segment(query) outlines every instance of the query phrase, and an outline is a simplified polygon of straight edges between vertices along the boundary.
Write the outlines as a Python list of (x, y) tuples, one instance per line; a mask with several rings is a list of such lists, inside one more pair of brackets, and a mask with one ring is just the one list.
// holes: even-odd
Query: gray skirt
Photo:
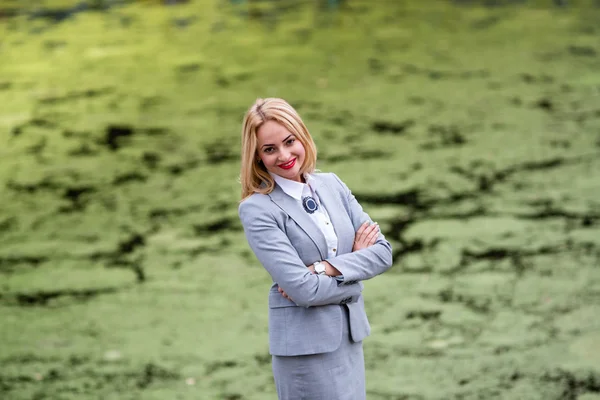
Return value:
[[(333, 352), (299, 356), (272, 356), (272, 365), (275, 383), (279, 400), (366, 400), (364, 357), (362, 342), (353, 342), (350, 337), (349, 314), (347, 306), (341, 306), (343, 311), (343, 331), (341, 344), (339, 348)], [(313, 337), (306, 340), (314, 340), (319, 337), (317, 331)], [(322, 338), (323, 341), (329, 338)]]

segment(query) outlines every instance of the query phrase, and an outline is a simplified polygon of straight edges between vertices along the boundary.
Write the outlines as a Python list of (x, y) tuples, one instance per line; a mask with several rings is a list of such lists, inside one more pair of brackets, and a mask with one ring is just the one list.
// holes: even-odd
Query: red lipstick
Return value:
[(284, 164), (279, 164), (278, 166), (283, 169), (288, 170), (294, 167), (294, 166), (296, 162), (296, 158), (295, 158)]

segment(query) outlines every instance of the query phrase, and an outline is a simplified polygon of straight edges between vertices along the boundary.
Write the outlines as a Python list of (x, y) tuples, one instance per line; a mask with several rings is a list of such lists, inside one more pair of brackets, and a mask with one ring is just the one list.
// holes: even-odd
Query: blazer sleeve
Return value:
[(247, 200), (240, 204), (238, 211), (248, 243), (256, 256), (275, 282), (280, 286), (297, 305), (305, 307), (318, 306), (332, 304), (339, 304), (350, 297), (358, 297), (362, 290), (361, 285), (338, 286), (337, 282), (334, 278), (324, 275), (313, 274), (302, 261), (286, 234), (277, 224), (275, 218), (266, 207)]
[[(341, 285), (351, 285), (357, 281), (367, 280), (376, 276), (388, 270), (393, 264), (391, 244), (385, 239), (384, 235), (380, 233), (376, 241), (373, 245), (363, 249), (333, 257), (326, 260), (342, 273), (345, 282), (341, 282)], [(346, 185), (334, 174), (332, 174), (335, 179), (340, 186), (347, 201), (349, 214), (356, 232), (363, 222), (368, 221), (373, 222)]]

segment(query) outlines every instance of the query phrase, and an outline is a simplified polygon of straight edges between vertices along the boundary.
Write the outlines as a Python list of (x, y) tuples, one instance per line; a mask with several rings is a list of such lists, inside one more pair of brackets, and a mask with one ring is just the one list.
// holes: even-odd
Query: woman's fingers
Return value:
[(373, 226), (374, 227), (367, 238), (368, 243), (369, 245), (373, 245), (376, 241), (379, 235), (379, 227), (377, 223), (374, 223)]
[(368, 226), (368, 221), (365, 221), (359, 228), (356, 233), (355, 236), (355, 241), (359, 241), (360, 237), (361, 237)]
[(357, 232), (355, 238), (356, 242), (363, 242), (367, 236), (370, 228), (371, 228), (369, 221), (365, 221), (361, 226)]
[(278, 291), (281, 293), (284, 298), (289, 299), (289, 297), (284, 291), (281, 287), (278, 287)]
[(378, 225), (375, 223), (373, 223), (365, 229), (362, 235), (361, 242), (366, 243), (364, 244), (369, 243), (369, 239), (373, 232), (377, 232), (378, 230)]
[(360, 227), (356, 234), (353, 251), (359, 250), (363, 248), (369, 247), (370, 245), (374, 244), (377, 239), (379, 232), (379, 227), (377, 223), (373, 223), (371, 224), (367, 221)]

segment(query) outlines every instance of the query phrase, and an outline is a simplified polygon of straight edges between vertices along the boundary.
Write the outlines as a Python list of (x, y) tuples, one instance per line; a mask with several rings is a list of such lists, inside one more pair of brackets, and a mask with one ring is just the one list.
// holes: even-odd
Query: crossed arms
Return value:
[[(275, 218), (267, 208), (254, 201), (244, 201), (239, 208), (239, 214), (249, 244), (258, 259), (285, 294), (291, 298), (297, 305), (306, 307), (336, 304), (349, 297), (359, 296), (361, 292), (361, 284), (338, 284), (337, 280), (331, 276), (314, 274), (302, 261), (286, 234), (278, 225)], [(335, 275), (343, 274), (345, 283), (369, 279), (389, 269), (392, 263), (391, 247), (380, 232), (374, 244), (364, 248), (324, 260), (333, 268), (327, 268), (328, 274)], [(337, 182), (342, 186), (349, 205), (349, 214), (356, 232), (366, 221), (373, 223), (346, 186), (334, 175)]]

